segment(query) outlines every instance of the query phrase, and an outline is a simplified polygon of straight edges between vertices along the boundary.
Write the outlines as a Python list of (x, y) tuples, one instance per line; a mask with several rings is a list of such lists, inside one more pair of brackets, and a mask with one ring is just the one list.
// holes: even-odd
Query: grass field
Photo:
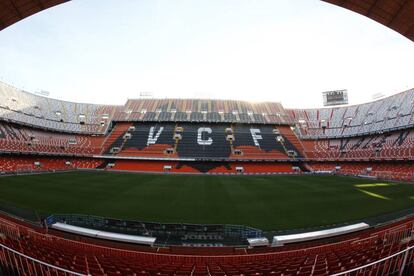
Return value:
[(69, 173), (24, 176), (0, 177), (0, 201), (48, 213), (65, 213), (92, 214), (110, 217), (163, 222), (216, 223), (239, 224), (252, 226), (265, 230), (275, 230), (318, 226), (349, 221), (383, 214), (407, 208), (414, 207), (414, 184), (388, 183), (362, 179), (328, 176), (211, 176), (128, 174), (106, 173), (75, 172)]

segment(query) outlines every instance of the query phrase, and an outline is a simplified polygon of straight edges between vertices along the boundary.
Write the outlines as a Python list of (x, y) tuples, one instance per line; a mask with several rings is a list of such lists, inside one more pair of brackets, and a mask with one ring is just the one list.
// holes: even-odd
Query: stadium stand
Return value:
[[(34, 95), (0, 83), (0, 174), (9, 174), (53, 172), (83, 169), (96, 170), (171, 173), (248, 174), (275, 174), (326, 173), (411, 182), (414, 181), (414, 143), (412, 106), (414, 90), (409, 90), (393, 96), (366, 104), (335, 108), (313, 109), (284, 109), (280, 103), (253, 104), (239, 101), (156, 99), (128, 100), (124, 106), (107, 106), (66, 102)], [(413, 220), (409, 219), (379, 228), (374, 228), (339, 238), (287, 245), (280, 248), (270, 246), (257, 248), (214, 247), (201, 249), (178, 246), (131, 248), (127, 246), (76, 237), (68, 237), (57, 231), (31, 226), (8, 217), (0, 220), (0, 273), (12, 275), (64, 275), (170, 275), (329, 275), (357, 268), (359, 275), (395, 274), (403, 270), (406, 275), (414, 274)]]
[[(356, 237), (352, 236), (335, 243), (324, 243), (317, 245), (303, 245), (298, 249), (286, 247), (281, 251), (276, 248), (269, 252), (257, 253), (259, 249), (236, 251), (232, 252), (226, 250), (226, 255), (213, 256), (200, 253), (193, 249), (190, 255), (172, 253), (173, 249), (163, 249), (164, 253), (148, 252), (140, 250), (128, 250), (98, 245), (91, 242), (75, 241), (60, 237), (58, 234), (45, 234), (42, 229), (30, 228), (10, 220), (0, 218), (0, 239), (2, 246), (0, 257), (1, 268), (7, 273), (32, 275), (36, 273), (41, 275), (58, 274), (57, 270), (28, 260), (30, 257), (45, 263), (79, 273), (97, 275), (168, 275), (324, 275), (338, 273), (376, 261), (408, 248), (412, 245), (411, 236), (413, 228), (413, 221), (409, 220), (378, 229), (366, 231)], [(412, 271), (413, 257), (413, 251), (408, 251), (410, 255), (401, 254), (363, 270), (363, 275), (372, 275), (378, 272), (385, 272), (390, 275), (399, 271), (402, 266), (407, 266), (407, 272)], [(25, 255), (18, 255), (13, 252), (18, 252)], [(215, 253), (220, 250), (214, 247)], [(16, 267), (18, 263), (23, 264)]]
[(389, 180), (414, 181), (413, 165), (412, 163), (402, 162), (391, 162), (383, 161), (381, 162), (311, 162), (307, 164), (309, 168), (313, 171), (325, 171), (334, 172), (338, 174), (342, 174), (362, 176), (374, 176), (381, 179)]
[(11, 152), (42, 153), (76, 154), (79, 155), (91, 155), (100, 152), (102, 141), (101, 137), (86, 135), (78, 135), (52, 132), (31, 128), (14, 124), (0, 123), (0, 148), (3, 151)]
[(266, 163), (236, 162), (210, 162), (202, 161), (204, 162), (196, 161), (192, 162), (166, 161), (148, 161), (126, 160), (121, 159), (119, 160), (112, 160), (114, 165), (109, 167), (108, 170), (132, 171), (139, 172), (159, 172), (182, 173), (201, 173), (224, 174), (238, 174), (245, 173), (243, 174), (266, 173), (294, 173), (298, 171), (293, 168), (297, 165), (293, 163), (283, 162), (278, 163), (270, 162)]
[(0, 156), (0, 174), (13, 173), (43, 172), (64, 170), (83, 169), (95, 169), (99, 167), (103, 162), (102, 160), (89, 158), (57, 157), (53, 157), (22, 156)]
[(303, 138), (334, 138), (358, 136), (378, 133), (407, 128), (411, 127), (414, 122), (412, 115), (412, 111), (414, 98), (414, 89), (412, 89), (389, 97), (372, 102), (364, 104), (342, 107), (338, 107), (318, 109), (291, 109), (286, 111), (294, 121)]
[(145, 99), (128, 100), (124, 106), (120, 106), (85, 104), (61, 101), (36, 95), (23, 91), (0, 82), (0, 117), (9, 121), (47, 129), (68, 132), (101, 134), (107, 131), (111, 121), (124, 122), (138, 121), (189, 122), (212, 122), (286, 124), (291, 122), (281, 103), (252, 103), (239, 101), (164, 99), (166, 100)]
[(375, 159), (379, 160), (386, 159), (407, 160), (413, 158), (413, 133), (411, 129), (404, 130), (380, 134), (363, 136), (350, 138), (332, 139), (305, 140), (305, 152), (315, 159), (330, 159), (353, 160), (360, 160)]
[[(279, 126), (236, 124), (178, 123), (174, 124), (162, 122), (153, 123), (117, 124), (105, 142), (104, 151), (108, 154), (120, 156), (161, 157), (173, 157), (214, 159), (277, 159), (302, 158), (302, 145), (296, 136), (289, 127)], [(284, 134), (279, 133), (279, 128), (283, 130)], [(296, 144), (291, 144), (290, 139)]]
[[(253, 104), (235, 101), (203, 100), (129, 100), (125, 106), (106, 106), (65, 102), (30, 94), (1, 83), (0, 88), (1, 107), (0, 144), (2, 151), (93, 155), (102, 154), (143, 157), (179, 157), (231, 159), (283, 159), (296, 158), (358, 160), (375, 159), (412, 159), (412, 106), (414, 90), (409, 90), (387, 98), (356, 106), (305, 110), (295, 109), (286, 110), (278, 103)], [(292, 122), (295, 126), (294, 131), (289, 128)], [(260, 113), (263, 119), (255, 120)]]
[[(160, 124), (134, 124), (133, 129), (127, 132), (131, 136), (126, 139), (124, 143), (120, 145), (120, 155), (126, 156), (161, 157), (172, 155), (174, 151), (173, 148), (175, 143), (174, 139), (174, 134), (175, 128), (173, 124)], [(171, 149), (171, 154), (167, 154), (167, 149)]]
[(116, 107), (87, 104), (83, 104), (61, 101), (31, 94), (2, 83), (0, 83), (0, 117), (4, 120), (10, 121), (46, 129), (70, 132), (85, 133), (102, 133), (109, 127), (108, 120), (116, 110)]
[(178, 155), (184, 157), (213, 158), (228, 158), (231, 152), (230, 142), (226, 140), (226, 135), (225, 131), (227, 126), (223, 125), (191, 124), (180, 125), (183, 130), (181, 135), (182, 139), (178, 141), (177, 149)]
[[(329, 171), (339, 174), (347, 174), (396, 180), (413, 181), (413, 111), (414, 89), (366, 104), (350, 106), (318, 109), (284, 109), (280, 103), (250, 103), (238, 101), (165, 99), (161, 100), (148, 99), (130, 100), (123, 106), (85, 104), (60, 101), (31, 94), (0, 82), (0, 173), (10, 173), (102, 168), (139, 171), (200, 173), (258, 173), (310, 171), (314, 172)], [(123, 244), (101, 244), (92, 239), (62, 237), (61, 233), (31, 225), (8, 216), (0, 216), (0, 275), (278, 275), (331, 275), (355, 268), (355, 275), (414, 275), (413, 222), (411, 218), (380, 227), (344, 236), (336, 240), (326, 240), (277, 248), (200, 248), (168, 247), (158, 248), (142, 247), (128, 248)], [(414, 1), (380, 1), (324, 0), (330, 3), (355, 11), (381, 23), (413, 40), (414, 26), (411, 22), (414, 14)], [(67, 1), (63, 0), (39, 1), (12, 0), (0, 2), (0, 30), (32, 14)], [(209, 147), (209, 138), (220, 146)], [(261, 133), (250, 131), (259, 128)], [(159, 160), (144, 160), (152, 157)]]
[[(50, 156), (59, 160), (58, 156), (68, 156), (77, 161), (81, 157), (96, 157), (98, 162), (89, 162), (87, 167), (92, 169), (98, 167), (114, 170), (123, 170), (165, 172), (253, 173), (306, 172), (314, 166), (324, 166), (323, 160), (332, 168), (332, 162), (343, 162), (341, 172), (349, 174), (369, 175), (390, 179), (412, 181), (413, 175), (404, 169), (412, 168), (401, 161), (413, 159), (412, 102), (414, 90), (410, 90), (370, 103), (347, 107), (316, 109), (295, 109), (285, 110), (280, 103), (249, 103), (236, 101), (157, 99), (128, 100), (125, 106), (106, 106), (65, 102), (34, 95), (0, 83), (0, 96), (3, 100), (0, 109), (0, 151), (7, 161), (1, 166), (3, 173), (17, 170), (10, 159), (10, 154), (39, 155), (45, 169), (71, 169), (63, 164), (47, 166), (46, 157)], [(249, 164), (250, 160), (278, 161), (276, 163)], [(29, 156), (16, 158), (22, 163), (22, 167), (28, 165), (20, 159), (35, 161)], [(302, 161), (293, 165), (279, 161)], [(161, 162), (149, 162), (148, 159), (156, 159)], [(62, 127), (66, 125), (77, 126), (74, 128)], [(395, 160), (394, 164), (382, 160)], [(204, 160), (205, 164), (196, 161)]]
[(113, 148), (119, 147), (122, 143), (122, 138), (132, 125), (131, 123), (117, 123), (110, 132), (105, 139), (102, 146), (101, 153), (113, 153)]

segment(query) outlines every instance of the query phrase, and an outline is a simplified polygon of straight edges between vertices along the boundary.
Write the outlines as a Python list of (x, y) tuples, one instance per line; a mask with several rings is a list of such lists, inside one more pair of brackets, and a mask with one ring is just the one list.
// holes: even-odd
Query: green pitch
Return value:
[(414, 207), (414, 185), (352, 178), (329, 176), (210, 176), (130, 174), (79, 172), (40, 175), (0, 177), (0, 201), (46, 213), (70, 213), (87, 214), (147, 221), (170, 222), (237, 224), (247, 225), (265, 230), (289, 229), (325, 225), (350, 221), (388, 213), (407, 208)]

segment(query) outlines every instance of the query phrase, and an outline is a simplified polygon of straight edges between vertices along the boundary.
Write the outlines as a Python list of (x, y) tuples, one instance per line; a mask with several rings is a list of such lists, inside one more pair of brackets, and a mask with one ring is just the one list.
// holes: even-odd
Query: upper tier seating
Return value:
[(0, 82), (0, 118), (19, 123), (50, 129), (69, 132), (92, 133), (101, 133), (106, 131), (117, 108), (112, 106), (76, 103), (57, 100), (39, 96), (22, 91)]
[(403, 131), (391, 132), (383, 134), (351, 138), (333, 139), (323, 139), (311, 141), (310, 140), (304, 141), (305, 151), (309, 158), (324, 159), (356, 160), (360, 159), (364, 160), (369, 159), (414, 159), (414, 130), (401, 130)]
[(0, 122), (0, 151), (13, 152), (38, 153), (46, 153), (61, 154), (65, 155), (69, 154), (84, 155), (91, 155), (100, 153), (103, 137), (84, 135), (69, 134), (50, 132), (42, 130), (38, 130), (13, 124), (8, 124)]
[[(266, 125), (226, 124), (188, 123), (137, 123), (130, 125), (123, 123), (117, 123), (109, 138), (105, 142), (105, 153), (120, 156), (153, 157), (173, 157), (207, 159), (285, 159), (302, 157), (303, 150), (301, 144), (290, 128), (286, 127), (280, 133), (277, 127)], [(289, 139), (292, 139), (295, 144), (291, 143)], [(110, 146), (108, 141), (113, 141)]]
[(48, 98), (28, 93), (0, 82), (0, 118), (14, 122), (54, 130), (68, 132), (101, 134), (106, 132), (113, 121), (121, 122), (140, 121), (188, 122), (257, 123), (280, 124), (290, 124), (291, 120), (280, 103), (252, 103), (240, 101), (207, 100), (193, 99), (142, 99), (128, 100), (126, 104), (122, 106), (75, 103)]
[(291, 109), (285, 110), (280, 103), (254, 103), (226, 100), (176, 99), (136, 99), (128, 100), (124, 106), (86, 104), (61, 101), (31, 94), (15, 88), (0, 82), (0, 118), (14, 122), (55, 130), (69, 132), (103, 134), (110, 127), (112, 122), (128, 122), (135, 121), (229, 123), (264, 124), (277, 124), (288, 125), (292, 123), (296, 124), (302, 137), (309, 138), (328, 138), (361, 135), (408, 127), (414, 124), (413, 108), (414, 94), (414, 89), (409, 90), (392, 96), (369, 103), (344, 107), (339, 107), (316, 109)]
[(193, 122), (237, 123), (257, 123), (280, 124), (287, 124), (292, 121), (287, 115), (283, 107), (280, 103), (254, 103), (242, 101), (222, 100), (186, 99), (134, 99), (128, 100), (123, 109), (126, 112), (118, 112), (114, 117), (114, 121), (138, 121)]
[(49, 129), (68, 132), (101, 134), (106, 132), (113, 122), (132, 122), (136, 121), (165, 122), (184, 122), (264, 124), (272, 125), (276, 124), (287, 125), (295, 123), (302, 137), (309, 138), (327, 138), (351, 136), (376, 133), (401, 128), (407, 128), (414, 124), (413, 108), (414, 94), (414, 89), (409, 90), (392, 96), (369, 103), (344, 107), (339, 107), (316, 109), (293, 109), (285, 110), (280, 103), (253, 103), (241, 101), (220, 100), (184, 99), (136, 99), (128, 100), (124, 106), (86, 104), (61, 101), (31, 94), (15, 88), (0, 82), (0, 118), (14, 122)]
[(291, 109), (286, 111), (295, 122), (299, 129), (302, 136), (306, 138), (331, 138), (335, 137), (360, 135), (370, 133), (376, 133), (403, 127), (408, 127), (414, 123), (413, 109), (414, 97), (414, 89), (406, 91), (383, 99), (368, 103), (344, 107), (339, 107), (316, 109)]
[(158, 157), (162, 157), (166, 156), (165, 149), (173, 147), (175, 142), (173, 138), (174, 134), (174, 124), (164, 124), (160, 123), (148, 124), (143, 124), (135, 124), (135, 129), (127, 132), (131, 134), (131, 138), (126, 140), (123, 144), (119, 145), (122, 149), (121, 155), (125, 156)]
[(102, 145), (101, 154), (108, 153), (110, 153), (111, 148), (114, 147), (120, 147), (122, 143), (123, 139), (122, 138), (132, 125), (132, 123), (117, 123), (113, 128), (110, 133), (107, 134)]
[[(233, 126), (235, 139), (233, 143), (235, 150), (242, 150), (242, 158), (267, 159), (267, 158), (282, 159), (287, 159), (287, 151), (293, 151), (296, 153), (295, 157), (300, 157), (300, 151), (292, 145), (288, 139), (281, 134), (276, 134), (277, 128), (271, 126), (255, 125), (237, 125)], [(283, 140), (277, 140), (278, 136), (282, 136)]]
[(182, 124), (180, 125), (183, 129), (182, 138), (178, 143), (177, 150), (179, 157), (215, 158), (228, 158), (231, 152), (230, 142), (226, 140), (226, 135), (225, 130), (229, 125), (219, 125), (197, 124)]

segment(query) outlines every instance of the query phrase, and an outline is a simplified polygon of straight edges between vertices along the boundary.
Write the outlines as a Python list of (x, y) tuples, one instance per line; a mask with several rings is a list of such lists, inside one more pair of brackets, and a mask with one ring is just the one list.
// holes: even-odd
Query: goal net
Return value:
[(16, 173), (18, 174), (31, 173), (33, 172), (33, 167), (32, 165), (24, 164), (19, 164), (21, 165), (17, 165), (16, 169)]

